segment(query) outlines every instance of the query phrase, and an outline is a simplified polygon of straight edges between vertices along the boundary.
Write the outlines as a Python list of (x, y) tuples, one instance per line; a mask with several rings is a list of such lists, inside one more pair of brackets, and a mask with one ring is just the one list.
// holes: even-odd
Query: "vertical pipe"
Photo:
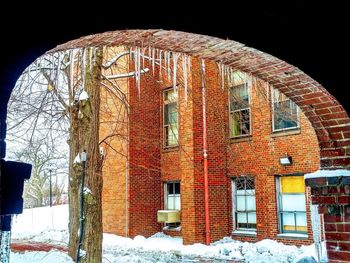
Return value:
[(206, 112), (206, 98), (205, 77), (205, 62), (202, 58), (201, 62), (202, 88), (202, 102), (203, 134), (203, 154), (204, 176), (204, 182), (205, 214), (205, 241), (206, 245), (210, 245), (210, 228), (209, 207), (209, 203), (208, 182), (208, 164), (207, 143), (207, 133)]

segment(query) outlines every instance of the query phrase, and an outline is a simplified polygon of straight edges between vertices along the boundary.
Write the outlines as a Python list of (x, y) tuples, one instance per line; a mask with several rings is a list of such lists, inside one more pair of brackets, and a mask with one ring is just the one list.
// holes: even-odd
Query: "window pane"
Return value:
[(237, 222), (240, 223), (247, 223), (247, 215), (246, 213), (242, 213), (238, 212), (237, 215)]
[(168, 205), (167, 209), (171, 210), (174, 209), (175, 209), (175, 196), (171, 195), (172, 196), (168, 196)]
[(173, 183), (169, 183), (168, 185), (167, 183), (167, 195), (172, 194), (174, 194), (173, 187)]
[(166, 146), (175, 145), (179, 144), (178, 143), (178, 129), (177, 124), (173, 124), (175, 125), (171, 125), (165, 126), (165, 131), (166, 139), (165, 137), (166, 142)]
[(252, 211), (252, 210), (256, 210), (256, 207), (255, 196), (251, 196), (247, 195), (246, 198), (247, 206), (247, 210)]
[(253, 213), (248, 213), (248, 223), (252, 224), (256, 224), (256, 213), (255, 212)]
[(245, 196), (237, 196), (237, 211), (244, 211), (246, 210), (245, 201)]
[(302, 226), (306, 227), (307, 226), (307, 222), (306, 213), (297, 213), (296, 216), (297, 226)]
[(180, 183), (174, 183), (175, 187), (175, 194), (180, 194)]
[(164, 111), (165, 117), (164, 122), (165, 125), (169, 124), (173, 124), (177, 123), (177, 103), (175, 102), (167, 104), (166, 103)]
[(249, 135), (250, 133), (250, 111), (249, 109), (245, 109), (245, 110), (236, 111), (230, 114), (230, 115), (231, 121), (230, 119), (231, 127), (231, 136)]
[(294, 213), (283, 213), (282, 216), (282, 220), (283, 224), (282, 226), (283, 230), (290, 231), (295, 231), (295, 220)]
[(282, 197), (282, 207), (283, 211), (306, 211), (306, 204), (305, 195), (303, 194), (283, 194)]
[(231, 111), (238, 110), (249, 107), (249, 98), (247, 85), (243, 84), (245, 85), (241, 85), (234, 87), (233, 86), (230, 90), (230, 100), (231, 106), (230, 104), (231, 110)]
[(278, 91), (279, 90), (274, 89), (273, 96), (274, 117), (274, 121), (273, 125), (275, 130), (281, 129), (294, 128), (298, 127), (298, 106), (286, 96)]
[(281, 177), (280, 182), (281, 180), (281, 192), (284, 193), (305, 193), (305, 181), (303, 177), (304, 176), (283, 176), (285, 177)]
[(167, 102), (173, 102), (177, 101), (178, 94), (177, 93), (174, 89), (170, 89), (166, 91), (165, 92), (164, 100)]
[[(239, 190), (245, 190), (245, 187), (246, 177), (237, 177), (235, 181), (236, 183), (236, 189)], [(244, 192), (241, 193), (244, 194)]]
[(181, 205), (180, 202), (180, 195), (177, 195), (174, 197), (175, 203), (174, 209), (180, 210)]

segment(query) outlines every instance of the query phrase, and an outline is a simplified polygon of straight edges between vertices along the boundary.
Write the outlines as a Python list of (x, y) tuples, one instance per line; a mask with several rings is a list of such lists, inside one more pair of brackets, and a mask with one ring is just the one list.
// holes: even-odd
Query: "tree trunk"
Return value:
[[(96, 64), (90, 70), (87, 66), (86, 75), (86, 90), (89, 95), (91, 104), (91, 118), (86, 124), (87, 132), (90, 135), (85, 138), (84, 143), (88, 158), (86, 176), (86, 185), (92, 192), (85, 195), (85, 228), (84, 247), (87, 253), (86, 260), (87, 263), (96, 263), (102, 261), (102, 237), (103, 239), (102, 221), (102, 160), (100, 156), (99, 147), (99, 127), (100, 99), (100, 85), (101, 75), (102, 53), (102, 48), (96, 49)], [(85, 118), (82, 119), (84, 122)]]
[(83, 171), (81, 166), (73, 164), (73, 160), (77, 154), (85, 150), (87, 154), (85, 186), (90, 190), (84, 194), (84, 217), (85, 215), (84, 226), (83, 247), (86, 252), (85, 260), (80, 262), (97, 263), (102, 261), (102, 162), (99, 151), (99, 122), (100, 100), (100, 84), (102, 56), (102, 48), (97, 48), (95, 55), (95, 63), (90, 67), (90, 62), (85, 63), (85, 83), (84, 88), (90, 98), (84, 102), (82, 101), (78, 102), (80, 108), (74, 110), (71, 127), (70, 156), (70, 181), (69, 186), (70, 222), (69, 229), (70, 233), (69, 250), (69, 254), (74, 260), (76, 256), (78, 242), (79, 218), (80, 204), (79, 206), (81, 184)]

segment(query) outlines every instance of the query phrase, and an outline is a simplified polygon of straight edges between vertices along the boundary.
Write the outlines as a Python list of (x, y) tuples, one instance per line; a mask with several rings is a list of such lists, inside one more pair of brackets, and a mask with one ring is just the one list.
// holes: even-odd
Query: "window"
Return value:
[(164, 106), (163, 110), (164, 114), (164, 139), (165, 147), (170, 147), (179, 145), (178, 144), (178, 107), (177, 103), (178, 97), (177, 91), (173, 89), (169, 89), (164, 91)]
[(250, 99), (250, 89), (247, 84), (245, 75), (241, 72), (235, 72), (233, 75), (233, 82), (234, 86), (229, 89), (230, 109), (230, 137), (246, 136), (251, 134)]
[(168, 210), (180, 210), (181, 206), (180, 197), (180, 182), (170, 182), (165, 184), (165, 209)]
[(303, 176), (284, 176), (279, 178), (278, 195), (279, 217), (280, 233), (307, 233), (306, 203), (305, 194), (305, 185)]
[(254, 177), (236, 177), (233, 182), (233, 201), (235, 217), (234, 219), (235, 223), (236, 230), (256, 230), (256, 201), (255, 194)]
[[(165, 203), (164, 205), (166, 210), (181, 210), (180, 187), (180, 182), (169, 182), (165, 184)], [(168, 229), (171, 229), (176, 228), (180, 226), (180, 222), (175, 222), (177, 223), (167, 223), (165, 224)]]
[(299, 107), (285, 95), (278, 90), (273, 88), (272, 92), (273, 114), (273, 131), (278, 131), (282, 130), (298, 128), (299, 126)]

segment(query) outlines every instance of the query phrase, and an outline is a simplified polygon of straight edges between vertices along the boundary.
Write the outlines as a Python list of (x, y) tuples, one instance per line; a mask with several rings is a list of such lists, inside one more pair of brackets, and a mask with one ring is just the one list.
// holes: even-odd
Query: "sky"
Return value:
[(344, 1), (338, 1), (313, 4), (308, 1), (280, 1), (276, 3), (265, 1), (259, 4), (247, 1), (226, 1), (196, 2), (184, 1), (160, 2), (142, 1), (141, 3), (126, 1), (114, 1), (115, 4), (108, 4), (104, 1), (99, 1), (80, 3), (71, 1), (67, 3), (63, 1), (55, 4), (47, 2), (41, 3), (10, 1), (6, 8), (1, 9), (0, 20), (1, 38), (0, 42), (2, 50), (0, 68), (0, 100), (5, 101), (4, 91), (12, 87), (23, 70), (40, 55), (59, 44), (86, 35), (124, 29), (143, 29), (156, 28), (176, 30), (208, 35), (226, 39), (234, 40), (275, 56), (299, 68), (319, 82), (337, 98), (349, 112), (350, 108), (346, 92), (347, 84), (348, 67), (346, 63), (349, 59), (348, 45), (349, 19)]

